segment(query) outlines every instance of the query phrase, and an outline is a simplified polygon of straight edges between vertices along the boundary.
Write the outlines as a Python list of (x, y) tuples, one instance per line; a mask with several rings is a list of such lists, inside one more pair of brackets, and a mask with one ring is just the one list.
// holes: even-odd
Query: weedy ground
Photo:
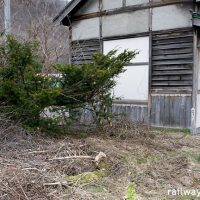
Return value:
[[(51, 138), (34, 133), (30, 134), (18, 125), (4, 122), (1, 124), (0, 141), (0, 200), (80, 200), (120, 200), (124, 199), (130, 180), (135, 186), (135, 192), (138, 200), (166, 200), (175, 199), (180, 200), (199, 199), (196, 197), (167, 196), (168, 189), (184, 188), (189, 189), (200, 189), (200, 137), (191, 136), (187, 131), (183, 130), (182, 131), (150, 129), (141, 125), (125, 124), (102, 130), (89, 130), (82, 132), (77, 131), (70, 136), (63, 137), (59, 139)], [(95, 163), (95, 157), (102, 151), (107, 157), (103, 160), (103, 164)]]

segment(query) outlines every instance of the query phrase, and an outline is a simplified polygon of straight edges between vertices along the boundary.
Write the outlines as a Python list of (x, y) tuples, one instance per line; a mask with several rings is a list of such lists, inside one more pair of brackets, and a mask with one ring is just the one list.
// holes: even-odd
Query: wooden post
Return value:
[(194, 52), (194, 56), (193, 73), (193, 84), (192, 101), (191, 118), (191, 124), (192, 134), (195, 135), (197, 134), (196, 127), (197, 105), (197, 101), (198, 87), (198, 83), (199, 65), (199, 60), (198, 45), (198, 32), (195, 28), (194, 31), (194, 41), (193, 39), (194, 45), (193, 43), (194, 47), (193, 52)]
[(152, 18), (153, 10), (151, 6), (152, 0), (149, 0), (150, 5), (149, 12), (149, 88), (148, 103), (148, 126), (152, 125), (151, 124), (151, 97), (152, 99), (151, 94), (151, 88), (152, 72)]
[[(196, 125), (197, 119), (197, 103), (198, 89), (199, 85), (198, 87), (199, 66), (199, 56), (198, 39), (198, 31), (194, 26), (193, 31), (193, 61), (194, 59), (193, 68), (193, 83), (192, 98), (192, 102), (191, 119), (191, 126), (192, 134), (195, 135), (197, 134), (197, 123)], [(194, 5), (194, 9), (197, 13), (198, 11), (198, 7), (195, 3)]]
[(103, 24), (102, 19), (103, 21), (102, 16), (103, 3), (102, 0), (99, 0), (99, 14), (100, 12), (99, 17), (99, 33), (100, 47), (102, 53), (103, 51), (103, 38), (102, 27), (102, 22)]

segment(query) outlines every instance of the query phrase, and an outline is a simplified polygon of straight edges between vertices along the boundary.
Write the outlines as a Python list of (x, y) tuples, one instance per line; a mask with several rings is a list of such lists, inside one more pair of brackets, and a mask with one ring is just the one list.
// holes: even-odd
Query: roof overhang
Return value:
[(54, 22), (58, 22), (63, 25), (68, 26), (72, 25), (71, 24), (71, 22), (73, 15), (88, 1), (86, 0), (71, 0), (66, 6), (53, 20)]

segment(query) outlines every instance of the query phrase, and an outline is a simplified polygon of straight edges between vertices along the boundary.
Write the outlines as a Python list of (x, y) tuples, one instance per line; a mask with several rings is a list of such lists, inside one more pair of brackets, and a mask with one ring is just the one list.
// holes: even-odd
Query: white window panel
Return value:
[(111, 50), (117, 48), (119, 49), (119, 53), (123, 51), (125, 49), (132, 50), (136, 50), (140, 51), (139, 55), (131, 61), (134, 64), (139, 64), (140, 62), (140, 65), (127, 66), (126, 68), (126, 72), (122, 73), (116, 80), (117, 80), (117, 84), (114, 90), (114, 95), (115, 97), (119, 97), (124, 100), (143, 101), (147, 101), (148, 99), (149, 77), (149, 66), (144, 64), (143, 66), (141, 63), (148, 63), (149, 61), (149, 37), (140, 37), (138, 38), (123, 39), (117, 40), (105, 41), (104, 44), (104, 52), (105, 54), (109, 52)]
[(117, 80), (117, 85), (114, 90), (114, 95), (115, 97), (119, 97), (124, 100), (129, 100), (144, 101), (148, 100), (148, 91), (149, 71), (149, 67), (147, 66), (128, 66), (130, 67), (126, 67), (126, 72), (122, 73)]
[(132, 63), (149, 62), (149, 37), (138, 37), (140, 38), (123, 39), (117, 40), (105, 41), (104, 44), (104, 53), (108, 53), (110, 50), (115, 49), (119, 49), (119, 53), (120, 53), (125, 49), (132, 50), (138, 50), (140, 53), (131, 61)]

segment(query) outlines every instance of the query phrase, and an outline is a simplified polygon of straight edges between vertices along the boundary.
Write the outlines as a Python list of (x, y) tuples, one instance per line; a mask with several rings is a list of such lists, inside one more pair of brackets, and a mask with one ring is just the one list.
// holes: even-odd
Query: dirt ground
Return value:
[[(188, 189), (200, 189), (200, 137), (191, 136), (188, 131), (158, 130), (150, 130), (141, 126), (124, 127), (111, 132), (107, 131), (101, 133), (91, 132), (89, 134), (83, 133), (76, 134), (76, 137), (69, 136), (61, 139), (56, 139), (29, 133), (18, 126), (14, 125), (10, 125), (2, 130), (0, 134), (0, 200), (80, 200), (78, 199), (87, 200), (124, 200), (127, 192), (127, 188), (131, 180), (135, 185), (135, 192), (138, 200), (181, 200), (200, 199), (196, 196), (168, 196), (168, 190), (181, 188)], [(103, 161), (103, 165), (95, 163), (95, 157), (102, 151), (106, 156)]]

